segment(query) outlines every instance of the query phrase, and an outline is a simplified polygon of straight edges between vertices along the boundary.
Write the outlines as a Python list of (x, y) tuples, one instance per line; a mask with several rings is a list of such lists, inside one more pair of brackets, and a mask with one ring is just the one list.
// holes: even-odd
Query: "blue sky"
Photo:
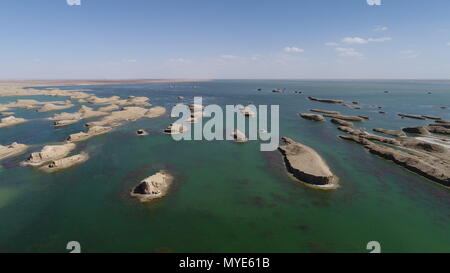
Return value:
[(0, 16), (0, 78), (66, 78), (309, 78), (450, 78), (450, 0), (381, 0), (382, 6), (369, 6), (366, 0), (222, 0), (81, 0), (81, 6), (69, 6), (65, 0), (1, 0)]

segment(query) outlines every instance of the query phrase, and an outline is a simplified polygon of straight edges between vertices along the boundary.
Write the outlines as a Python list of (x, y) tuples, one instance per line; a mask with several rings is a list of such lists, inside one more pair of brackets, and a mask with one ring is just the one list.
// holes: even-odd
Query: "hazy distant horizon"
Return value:
[(14, 78), (10, 79), (6, 78), (0, 78), (0, 82), (9, 82), (32, 81), (141, 81), (162, 80), (167, 81), (174, 80), (184, 80), (185, 82), (194, 81), (202, 81), (225, 80), (269, 80), (281, 80), (304, 81), (347, 81), (396, 81), (394, 80), (403, 81), (409, 80), (418, 81), (450, 81), (450, 78)]

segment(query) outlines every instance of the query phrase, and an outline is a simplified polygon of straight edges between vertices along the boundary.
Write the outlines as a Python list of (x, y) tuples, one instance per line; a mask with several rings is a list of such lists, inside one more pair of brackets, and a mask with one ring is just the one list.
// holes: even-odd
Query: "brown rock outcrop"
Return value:
[(79, 120), (98, 117), (108, 115), (108, 113), (101, 111), (94, 111), (92, 108), (82, 105), (78, 111), (73, 113), (65, 113), (67, 112), (60, 113), (53, 115), (52, 120)]
[(111, 105), (99, 108), (98, 111), (105, 112), (109, 112), (117, 110), (119, 110), (119, 106), (114, 104)]
[(450, 128), (447, 128), (443, 126), (429, 126), (425, 127), (429, 132), (437, 134), (450, 135)]
[(96, 126), (91, 126), (87, 132), (81, 132), (73, 134), (70, 135), (67, 139), (68, 142), (78, 142), (86, 140), (95, 136), (101, 135), (110, 132), (112, 129), (112, 127)]
[(58, 120), (54, 122), (54, 126), (57, 127), (61, 127), (73, 124), (78, 122), (79, 120), (74, 119), (72, 120)]
[(52, 161), (49, 163), (41, 167), (39, 167), (39, 170), (50, 173), (69, 168), (75, 166), (84, 162), (88, 160), (89, 158), (88, 154), (86, 153), (81, 153), (79, 154)]
[(145, 202), (149, 201), (166, 196), (170, 188), (173, 181), (173, 177), (168, 172), (161, 171), (141, 181), (137, 186), (133, 188), (130, 194), (132, 196), (138, 198), (141, 202)]
[(421, 126), (417, 126), (419, 127), (408, 127), (402, 128), (402, 131), (406, 133), (412, 134), (416, 134), (425, 136), (430, 135), (430, 132), (426, 129), (428, 128)]
[(325, 162), (316, 151), (309, 147), (286, 137), (281, 137), (285, 145), (279, 146), (278, 150), (282, 153), (285, 165), (289, 173), (302, 182), (325, 189), (332, 189), (337, 187), (337, 178), (330, 170)]
[(306, 119), (316, 121), (325, 121), (325, 119), (322, 115), (316, 114), (304, 113), (300, 113), (299, 116)]
[(327, 110), (317, 109), (310, 109), (311, 112), (315, 112), (327, 114), (334, 115), (340, 115), (340, 112), (336, 111)]
[(365, 121), (365, 119), (361, 117), (357, 116), (345, 115), (338, 115), (328, 114), (324, 114), (324, 116), (328, 117), (335, 118), (343, 120), (352, 121), (361, 122)]
[(38, 112), (47, 112), (61, 110), (69, 108), (74, 107), (74, 103), (73, 105), (70, 100), (68, 101), (66, 101), (65, 104), (59, 105), (60, 104), (50, 103), (45, 103), (43, 106), (36, 110)]
[(66, 143), (68, 144), (56, 145), (50, 145), (46, 146), (39, 152), (35, 152), (30, 155), (28, 159), (24, 162), (22, 162), (26, 165), (38, 166), (43, 164), (47, 162), (57, 160), (63, 158), (69, 154), (74, 148), (75, 150), (76, 145), (72, 143)]
[(330, 121), (335, 124), (336, 124), (347, 127), (352, 127), (355, 125), (351, 122), (347, 121), (336, 118), (332, 118)]
[(22, 154), (29, 148), (27, 145), (23, 144), (19, 144), (15, 142), (13, 142), (13, 143), (7, 146), (4, 146), (0, 145), (0, 160), (2, 160), (6, 158), (16, 156)]
[(427, 119), (440, 120), (443, 118), (436, 116), (427, 115), (423, 115), (421, 116)]
[(27, 120), (23, 118), (17, 118), (13, 116), (9, 116), (9, 117), (2, 118), (0, 121), (0, 128), (12, 126), (26, 122), (27, 122)]
[(426, 118), (422, 116), (417, 115), (405, 114), (398, 114), (400, 117), (405, 118), (405, 117), (408, 118), (416, 119), (425, 120)]
[(392, 130), (380, 128), (374, 128), (373, 131), (389, 135), (397, 137), (403, 137), (407, 135), (403, 132), (398, 130)]
[(344, 102), (343, 100), (333, 99), (322, 99), (309, 96), (308, 99), (313, 100), (311, 101), (316, 101), (320, 102), (329, 103), (340, 104)]
[(417, 148), (417, 146), (426, 147), (424, 150), (431, 148), (431, 151), (423, 152), (419, 153), (407, 150), (403, 151), (376, 144), (360, 136), (339, 136), (344, 139), (350, 140), (363, 145), (370, 153), (391, 161), (398, 165), (403, 167), (417, 174), (440, 184), (446, 187), (450, 187), (450, 170), (448, 167), (450, 163), (448, 155), (444, 156), (435, 156), (436, 151), (432, 150), (441, 148), (434, 146), (427, 146), (423, 143), (415, 144), (410, 143), (409, 147), (413, 147)]

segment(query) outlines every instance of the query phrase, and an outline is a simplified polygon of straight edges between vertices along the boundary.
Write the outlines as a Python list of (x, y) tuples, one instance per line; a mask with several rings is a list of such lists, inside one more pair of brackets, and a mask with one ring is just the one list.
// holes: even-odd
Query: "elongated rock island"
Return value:
[(108, 133), (112, 130), (112, 127), (97, 126), (93, 126), (89, 128), (88, 132), (81, 132), (73, 134), (72, 134), (67, 138), (67, 142), (78, 142), (86, 140), (92, 137)]
[(327, 103), (331, 103), (340, 104), (344, 102), (343, 100), (335, 99), (322, 99), (309, 96), (308, 99), (314, 101), (322, 102)]
[(39, 167), (39, 170), (50, 173), (65, 169), (72, 167), (73, 167), (84, 162), (88, 160), (89, 158), (88, 154), (83, 152), (79, 154), (52, 161), (49, 163), (41, 167)]
[(75, 150), (76, 145), (72, 143), (66, 143), (68, 144), (56, 145), (50, 145), (46, 146), (39, 152), (33, 152), (25, 162), (23, 162), (24, 165), (39, 166), (47, 162), (57, 160), (63, 158), (69, 154), (74, 148)]
[(325, 119), (322, 115), (318, 114), (303, 113), (299, 113), (299, 116), (305, 119), (312, 120), (312, 121), (316, 121), (320, 122), (321, 121), (325, 121)]
[(12, 126), (26, 122), (27, 122), (27, 120), (23, 118), (17, 118), (13, 116), (9, 116), (9, 117), (2, 118), (0, 121), (0, 128)]
[(448, 168), (449, 164), (450, 152), (446, 149), (438, 145), (423, 142), (412, 139), (404, 140), (401, 145), (394, 145), (397, 146), (402, 146), (408, 148), (401, 150), (374, 143), (361, 135), (352, 135), (350, 136), (339, 136), (340, 138), (352, 141), (360, 144), (372, 154), (379, 156), (411, 171), (417, 174), (440, 184), (446, 187), (450, 187), (450, 169)]
[(407, 135), (403, 132), (398, 130), (392, 130), (380, 128), (374, 128), (373, 131), (376, 132), (382, 133), (384, 134), (393, 136), (398, 137), (403, 137)]
[(337, 124), (343, 126), (349, 127), (353, 127), (355, 125), (351, 122), (347, 121), (336, 118), (332, 118), (330, 121), (335, 124)]
[(284, 162), (288, 172), (300, 181), (318, 188), (325, 189), (333, 189), (337, 187), (337, 178), (331, 171), (326, 163), (315, 150), (303, 144), (296, 142), (290, 138), (286, 137), (282, 137), (281, 140), (285, 145), (279, 146), (279, 150), (283, 156)]

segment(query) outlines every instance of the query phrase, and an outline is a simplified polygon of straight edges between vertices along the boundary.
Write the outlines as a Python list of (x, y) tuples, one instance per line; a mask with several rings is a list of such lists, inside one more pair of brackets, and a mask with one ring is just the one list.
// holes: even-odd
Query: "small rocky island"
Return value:
[(178, 123), (171, 123), (165, 130), (164, 128), (164, 133), (174, 135), (183, 133), (188, 131), (189, 130), (188, 127), (182, 124)]
[(305, 119), (312, 120), (312, 121), (316, 121), (320, 122), (321, 121), (325, 121), (325, 119), (322, 115), (318, 114), (302, 113), (300, 113), (299, 116)]
[(113, 127), (97, 126), (93, 126), (89, 128), (87, 132), (81, 132), (73, 134), (72, 134), (65, 140), (68, 142), (78, 142), (86, 140), (95, 136), (105, 134), (111, 131)]
[(23, 153), (29, 148), (28, 146), (24, 144), (21, 144), (14, 142), (13, 143), (7, 146), (4, 146), (0, 145), (0, 160), (22, 154)]
[(48, 173), (50, 173), (69, 168), (82, 163), (88, 160), (89, 158), (88, 154), (83, 152), (79, 154), (52, 161), (48, 163), (38, 169)]
[(139, 136), (146, 136), (150, 134), (146, 131), (147, 130), (142, 129), (140, 129), (136, 131), (136, 134)]
[(51, 161), (57, 160), (63, 158), (69, 154), (74, 148), (75, 150), (76, 145), (72, 143), (68, 143), (61, 145), (48, 145), (43, 148), (40, 152), (33, 152), (26, 161), (23, 162), (24, 165), (39, 166)]
[(130, 194), (134, 197), (138, 198), (141, 202), (145, 202), (149, 201), (166, 196), (170, 188), (173, 181), (173, 176), (168, 173), (164, 171), (160, 171), (155, 174), (141, 181), (137, 186), (133, 188)]
[(9, 116), (9, 117), (2, 118), (0, 121), (0, 128), (12, 126), (26, 122), (27, 120), (23, 118), (17, 118), (13, 116)]
[(287, 137), (282, 137), (281, 139), (284, 145), (279, 146), (279, 150), (283, 156), (284, 162), (288, 172), (294, 176), (298, 180), (316, 188), (325, 189), (335, 189), (337, 186), (337, 177), (333, 174), (328, 166), (318, 153), (311, 148), (295, 141)]
[(337, 99), (322, 99), (309, 96), (308, 98), (309, 100), (321, 102), (328, 103), (340, 104), (344, 102), (343, 100)]

